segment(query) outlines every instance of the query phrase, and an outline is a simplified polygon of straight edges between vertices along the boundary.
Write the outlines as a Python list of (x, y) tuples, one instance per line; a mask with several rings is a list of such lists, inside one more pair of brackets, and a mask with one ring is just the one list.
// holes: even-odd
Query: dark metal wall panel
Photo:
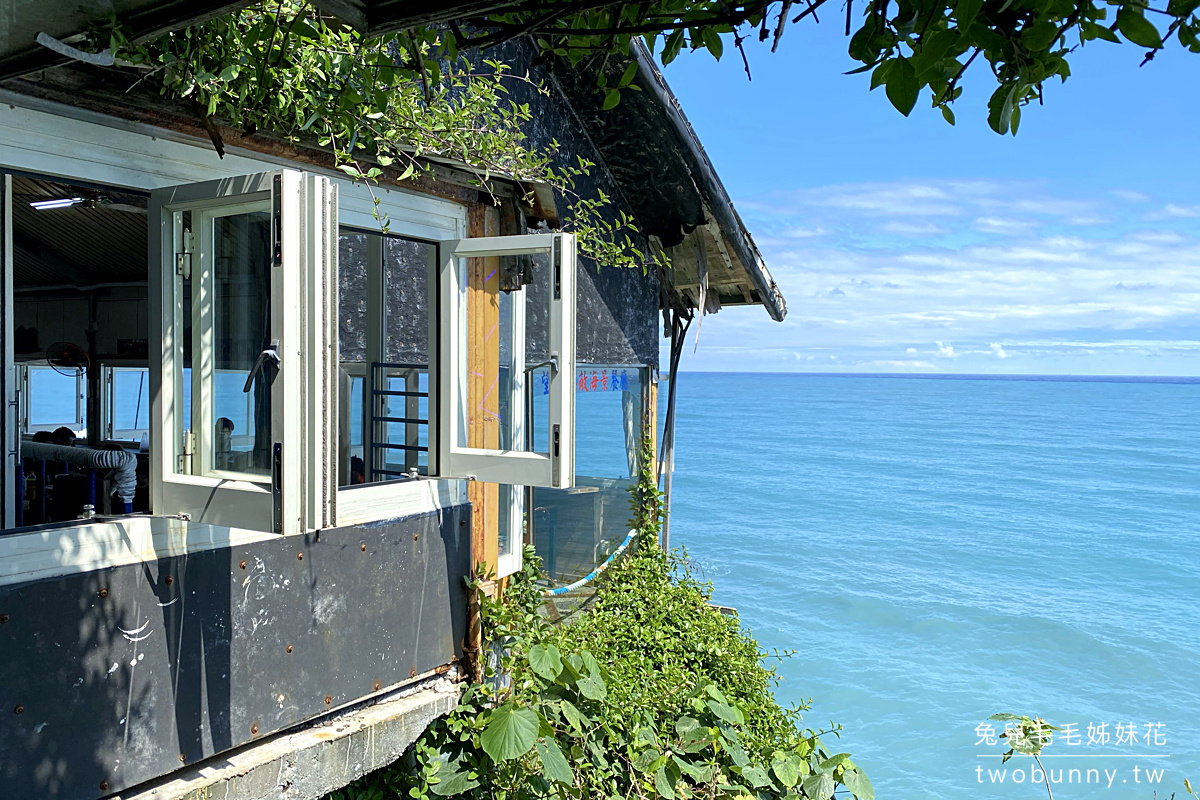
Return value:
[(200, 552), (0, 589), (0, 777), (6, 798), (94, 798), (139, 783), (262, 736), (295, 725), (459, 658), (466, 625), (465, 577), (470, 573), (470, 506), (463, 505), (432, 514)]

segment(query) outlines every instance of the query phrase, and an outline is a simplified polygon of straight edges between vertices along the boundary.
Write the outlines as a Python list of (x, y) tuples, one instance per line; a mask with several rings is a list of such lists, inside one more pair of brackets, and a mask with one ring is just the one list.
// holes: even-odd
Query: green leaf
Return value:
[(941, 108), (941, 112), (945, 120), (951, 125), (955, 125), (955, 117), (953, 111), (948, 106), (944, 105)]
[(870, 89), (871, 91), (886, 83), (887, 77), (895, 62), (890, 60), (883, 62), (877, 66), (872, 74)]
[(683, 773), (697, 783), (707, 783), (711, 778), (712, 773), (710, 765), (696, 765), (672, 753), (671, 759)]
[(602, 110), (609, 110), (617, 106), (620, 100), (620, 93), (618, 89), (608, 89), (605, 94), (605, 97), (602, 106)]
[(1039, 51), (1048, 49), (1058, 37), (1058, 26), (1049, 20), (1043, 19), (1022, 30), (1021, 35), (1022, 42), (1030, 51)]
[(799, 760), (796, 756), (776, 751), (774, 755), (771, 768), (781, 785), (788, 789), (796, 785), (800, 778), (799, 767)]
[(537, 713), (529, 708), (518, 708), (511, 700), (491, 712), (487, 725), (480, 738), (481, 747), (496, 762), (508, 760), (522, 756), (533, 747), (538, 735), (540, 723)]
[(435, 795), (447, 797), (464, 794), (480, 784), (478, 776), (473, 774), (463, 763), (464, 758), (462, 754), (441, 764), (436, 775), (437, 783), (431, 784), (430, 789)]
[(1178, 18), (1186, 17), (1200, 8), (1200, 0), (1170, 0), (1167, 9), (1167, 13)]
[(589, 699), (598, 701), (603, 700), (607, 697), (607, 693), (605, 684), (599, 673), (589, 673), (588, 675), (579, 677), (576, 682), (577, 687), (581, 695)]
[(582, 734), (585, 721), (590, 722), (587, 717), (580, 712), (572, 703), (565, 699), (560, 702), (561, 711), (570, 725), (580, 734)]
[(723, 53), (723, 43), (719, 34), (711, 28), (706, 27), (701, 30), (701, 39), (705, 46), (714, 57), (719, 60)]
[(989, 114), (988, 121), (991, 128), (996, 132), (1002, 135), (1008, 133), (1011, 124), (1014, 99), (1017, 88), (1016, 84), (1000, 85), (989, 100)]
[(937, 72), (936, 68), (940, 65), (948, 52), (959, 40), (960, 36), (959, 31), (951, 29), (939, 31), (922, 38), (921, 49), (916, 59), (919, 63), (918, 75), (923, 75), (931, 71)]
[(875, 796), (872, 784), (865, 774), (856, 769), (843, 771), (842, 783), (851, 793), (861, 800), (874, 800)]
[(754, 788), (762, 788), (766, 786), (770, 783), (770, 778), (766, 770), (761, 767), (756, 765), (742, 767), (741, 776)]
[(650, 772), (658, 760), (662, 757), (660, 751), (653, 746), (642, 751), (634, 761), (632, 766), (637, 770), (643, 772)]
[(570, 785), (574, 785), (574, 774), (564, 755), (556, 742), (552, 738), (545, 741), (538, 741), (535, 746), (543, 769), (543, 775), (549, 780)]
[(983, 5), (983, 0), (958, 0), (955, 7), (955, 15), (958, 29), (965, 32), (971, 27)]
[(804, 780), (802, 785), (806, 795), (813, 800), (828, 800), (833, 797), (835, 785), (833, 777), (828, 773), (821, 773), (810, 776)]
[(676, 797), (673, 784), (670, 779), (665, 766), (659, 768), (655, 774), (655, 788), (659, 795), (672, 800)]
[(537, 644), (530, 649), (528, 660), (531, 668), (535, 673), (549, 682), (553, 683), (561, 672), (563, 668), (560, 652), (554, 644), (548, 645)]
[(637, 71), (638, 63), (634, 61), (627, 66), (622, 75), (618, 85), (620, 87), (624, 87), (628, 86), (636, 75)]
[(1116, 23), (1117, 30), (1131, 42), (1144, 47), (1153, 48), (1161, 48), (1163, 44), (1161, 36), (1155, 26), (1145, 18), (1141, 11), (1129, 6), (1123, 6), (1117, 11)]
[(739, 709), (724, 703), (713, 700), (709, 700), (707, 703), (708, 708), (719, 718), (731, 724), (742, 724), (744, 721), (744, 717)]
[(741, 767), (746, 767), (749, 763), (749, 759), (745, 752), (737, 743), (727, 742), (723, 745), (736, 766)]
[(917, 77), (916, 71), (909, 60), (901, 56), (896, 58), (892, 67), (887, 74), (886, 83), (886, 94), (896, 109), (907, 117), (915, 105), (921, 85)]
[(850, 760), (850, 755), (847, 753), (839, 753), (824, 760), (821, 764), (822, 768), (831, 770), (845, 763)]
[(1120, 43), (1120, 39), (1115, 32), (1105, 26), (1086, 20), (1080, 23), (1082, 33), (1085, 39), (1094, 39), (1098, 38), (1115, 43)]

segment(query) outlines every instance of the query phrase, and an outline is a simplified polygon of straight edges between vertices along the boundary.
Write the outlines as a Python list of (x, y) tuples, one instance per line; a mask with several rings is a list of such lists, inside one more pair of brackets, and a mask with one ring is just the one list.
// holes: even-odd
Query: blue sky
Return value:
[(704, 52), (682, 55), (664, 71), (789, 303), (788, 320), (773, 324), (761, 308), (729, 308), (704, 323), (696, 353), (689, 340), (682, 370), (1200, 375), (1200, 115), (1196, 90), (1200, 58), (1174, 46), (1140, 69), (1141, 49), (1095, 41), (1074, 55), (1070, 80), (1047, 87), (1045, 106), (1026, 108), (1017, 137), (1000, 137), (987, 128), (984, 108), (994, 85), (985, 63), (977, 63), (956, 108), (958, 126), (948, 126), (924, 95), (908, 119), (895, 112), (880, 89), (870, 93), (867, 75), (842, 75), (853, 67), (837, 20), (789, 28), (776, 54), (761, 46), (748, 47), (753, 78), (749, 83), (732, 47), (719, 64)]

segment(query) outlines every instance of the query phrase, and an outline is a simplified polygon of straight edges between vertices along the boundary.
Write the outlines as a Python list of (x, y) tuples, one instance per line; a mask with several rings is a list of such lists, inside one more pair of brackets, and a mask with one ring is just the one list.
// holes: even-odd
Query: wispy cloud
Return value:
[[(1155, 353), (1174, 360), (1172, 369), (1200, 369), (1200, 346), (1163, 344), (1200, 341), (1200, 233), (1191, 214), (1200, 208), (1162, 203), (1141, 192), (1121, 188), (1093, 198), (1059, 196), (1042, 185), (988, 181), (929, 181), (823, 187), (737, 202), (789, 304), (789, 319), (781, 325), (769, 322), (759, 309), (723, 312), (693, 364), (729, 368), (796, 368), (801, 362), (854, 369), (916, 369), (1052, 371), (1131, 371), (1127, 360)], [(1100, 361), (1122, 355), (1125, 366)], [(1083, 348), (1070, 342), (1112, 343)]]

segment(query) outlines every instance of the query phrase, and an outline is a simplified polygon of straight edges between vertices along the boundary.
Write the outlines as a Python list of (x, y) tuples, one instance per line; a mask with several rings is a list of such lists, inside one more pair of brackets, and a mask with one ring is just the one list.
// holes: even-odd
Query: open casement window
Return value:
[[(575, 263), (575, 240), (571, 234), (549, 234), (475, 238), (444, 241), (440, 244), (438, 381), (441, 428), (438, 438), (439, 475), (508, 485), (568, 488), (574, 485)], [(496, 270), (501, 290), (491, 295), (482, 289)], [(478, 280), (469, 279), (473, 269)]]
[(155, 190), (150, 201), (151, 313), (161, 326), (163, 348), (150, 384), (159, 388), (151, 413), (154, 441), (160, 445), (151, 470), (154, 513), (185, 513), (200, 522), (254, 530), (293, 533), (325, 526), (337, 477), (332, 474), (332, 434), (319, 421), (329, 417), (333, 382), (323, 355), (332, 332), (330, 274), (336, 274), (336, 191), (325, 178), (288, 170)]

